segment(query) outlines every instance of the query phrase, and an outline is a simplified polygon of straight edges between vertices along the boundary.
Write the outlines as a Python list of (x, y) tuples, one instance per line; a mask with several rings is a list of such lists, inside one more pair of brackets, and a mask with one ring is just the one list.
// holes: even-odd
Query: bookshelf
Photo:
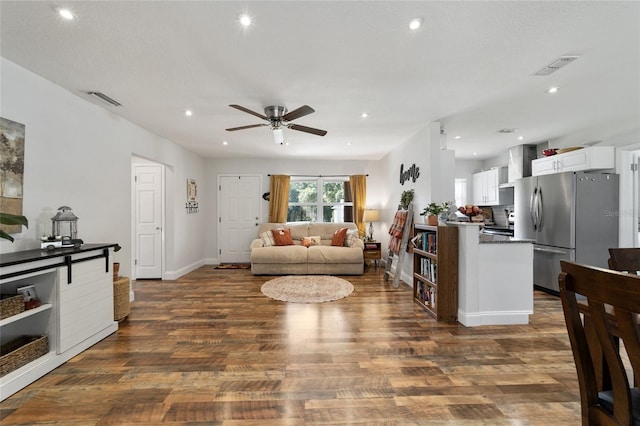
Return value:
[(421, 224), (415, 224), (411, 244), (413, 244), (413, 291), (414, 301), (438, 321), (453, 323), (457, 321), (458, 299), (458, 226), (432, 226)]

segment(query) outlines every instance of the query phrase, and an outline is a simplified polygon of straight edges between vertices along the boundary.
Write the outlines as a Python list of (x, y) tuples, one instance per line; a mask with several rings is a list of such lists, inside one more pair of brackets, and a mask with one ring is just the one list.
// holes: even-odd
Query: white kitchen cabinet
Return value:
[(572, 171), (583, 171), (611, 169), (615, 168), (615, 148), (610, 146), (594, 146), (538, 159), (532, 161), (532, 175), (536, 176), (563, 172)]
[(24, 336), (48, 336), (48, 353), (0, 377), (0, 401), (5, 399), (117, 330), (118, 324), (113, 315), (113, 287), (110, 256), (114, 244), (85, 244), (80, 249), (36, 250), (3, 254), (0, 264), (0, 289), (3, 294), (15, 294), (20, 287), (31, 285), (35, 287), (36, 296), (41, 302), (40, 306), (0, 320), (0, 341), (2, 345)]
[(507, 169), (503, 167), (492, 169), (474, 174), (473, 177), (473, 205), (485, 206), (498, 205), (501, 203), (500, 196), (500, 184), (506, 182), (507, 176)]

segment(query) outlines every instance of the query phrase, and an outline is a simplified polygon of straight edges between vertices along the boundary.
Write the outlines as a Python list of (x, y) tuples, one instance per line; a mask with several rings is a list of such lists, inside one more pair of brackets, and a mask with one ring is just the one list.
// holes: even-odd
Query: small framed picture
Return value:
[(197, 185), (195, 179), (187, 179), (187, 201), (190, 202), (196, 202), (197, 200)]
[(32, 300), (36, 300), (37, 298), (36, 290), (34, 285), (29, 285), (31, 286), (26, 286), (19, 288), (17, 288), (17, 291), (23, 295), (25, 303), (26, 302), (28, 302)]

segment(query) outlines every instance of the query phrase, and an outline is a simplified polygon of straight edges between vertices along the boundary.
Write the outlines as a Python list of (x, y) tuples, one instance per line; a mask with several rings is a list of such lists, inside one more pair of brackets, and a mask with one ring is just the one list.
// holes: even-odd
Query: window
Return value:
[(289, 205), (287, 220), (289, 222), (309, 221), (314, 222), (353, 222), (353, 206), (349, 182), (347, 178), (316, 178), (318, 179), (291, 180), (290, 184)]
[(456, 206), (463, 206), (467, 204), (467, 180), (463, 178), (456, 178), (454, 182), (455, 186), (455, 202)]

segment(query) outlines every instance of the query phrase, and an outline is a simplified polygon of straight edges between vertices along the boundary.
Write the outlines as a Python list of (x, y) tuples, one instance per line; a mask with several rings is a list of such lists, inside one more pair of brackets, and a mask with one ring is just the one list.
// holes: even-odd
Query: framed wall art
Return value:
[[(25, 125), (5, 118), (0, 117), (0, 212), (21, 216), (23, 213), (23, 187), (24, 165), (25, 131)], [(10, 234), (22, 232), (22, 225), (0, 225), (0, 229)]]
[(198, 212), (197, 189), (197, 184), (195, 179), (187, 179), (187, 198), (186, 209), (189, 214)]

